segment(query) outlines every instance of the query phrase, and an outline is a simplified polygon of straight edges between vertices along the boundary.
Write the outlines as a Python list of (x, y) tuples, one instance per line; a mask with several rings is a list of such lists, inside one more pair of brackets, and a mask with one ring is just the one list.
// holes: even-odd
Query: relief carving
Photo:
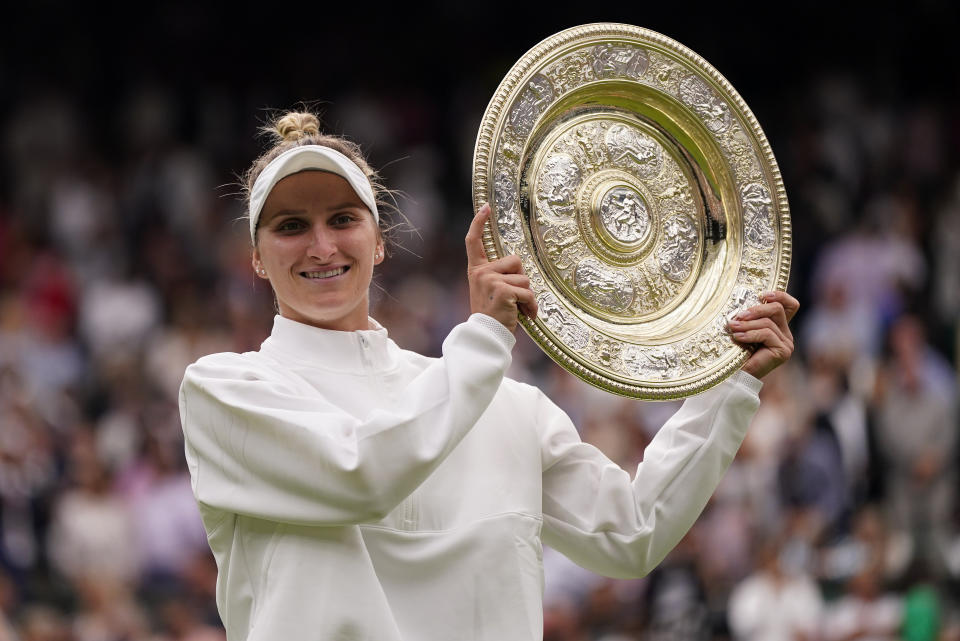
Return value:
[(630, 78), (635, 79), (641, 77), (646, 71), (649, 66), (649, 59), (645, 50), (632, 46), (604, 43), (593, 48), (594, 59), (592, 66), (597, 79), (618, 78)]
[(621, 369), (620, 355), (622, 348), (621, 344), (617, 341), (611, 339), (599, 333), (592, 333), (593, 352), (592, 354), (595, 361), (607, 368), (616, 371)]
[(574, 271), (574, 285), (577, 291), (584, 299), (605, 310), (615, 312), (623, 312), (632, 304), (635, 294), (632, 282), (621, 272), (607, 268), (595, 259), (589, 258), (579, 263)]
[(732, 121), (732, 117), (728, 106), (716, 93), (705, 80), (697, 76), (691, 75), (680, 81), (678, 88), (681, 99), (694, 109), (697, 114), (701, 116), (707, 128), (715, 134), (720, 133), (728, 129)]
[(541, 74), (537, 74), (531, 79), (523, 93), (515, 103), (509, 115), (509, 123), (518, 136), (525, 137), (530, 133), (536, 120), (554, 100), (555, 94), (554, 89), (549, 79)]
[(558, 94), (562, 94), (583, 84), (592, 79), (589, 53), (584, 50), (579, 50), (562, 58), (544, 73), (550, 78)]
[(663, 235), (663, 241), (657, 253), (659, 264), (664, 274), (670, 279), (678, 282), (686, 279), (691, 273), (698, 244), (698, 236), (696, 226), (688, 216), (679, 215), (668, 218), (664, 223), (662, 231)]
[(563, 272), (569, 269), (577, 260), (581, 253), (581, 241), (578, 229), (575, 224), (558, 224), (549, 226), (542, 235), (547, 255), (555, 267)]
[(537, 195), (542, 206), (551, 214), (557, 216), (568, 217), (572, 215), (574, 208), (574, 195), (582, 176), (582, 171), (574, 159), (566, 154), (556, 154), (547, 159), (541, 172), (537, 178)]
[(625, 243), (632, 243), (643, 239), (650, 230), (650, 215), (642, 198), (633, 190), (623, 187), (617, 187), (607, 192), (602, 199), (600, 205), (600, 219), (605, 229), (616, 239)]
[(648, 136), (620, 123), (610, 126), (604, 139), (612, 162), (633, 165), (639, 176), (648, 177), (653, 176), (659, 173), (663, 162), (663, 151), (661, 146), (654, 140)]
[(772, 224), (772, 214), (771, 209), (772, 201), (766, 188), (757, 182), (742, 187), (741, 196), (744, 218), (744, 237), (748, 244), (759, 249), (772, 249), (775, 242), (775, 236)]

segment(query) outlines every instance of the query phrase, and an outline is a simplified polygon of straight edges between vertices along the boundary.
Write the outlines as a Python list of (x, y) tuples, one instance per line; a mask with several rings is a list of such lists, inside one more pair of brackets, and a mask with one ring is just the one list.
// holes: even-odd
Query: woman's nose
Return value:
[(317, 226), (311, 231), (310, 243), (308, 247), (308, 253), (310, 257), (321, 261), (325, 261), (331, 258), (336, 252), (336, 245), (333, 235), (330, 230), (321, 226)]

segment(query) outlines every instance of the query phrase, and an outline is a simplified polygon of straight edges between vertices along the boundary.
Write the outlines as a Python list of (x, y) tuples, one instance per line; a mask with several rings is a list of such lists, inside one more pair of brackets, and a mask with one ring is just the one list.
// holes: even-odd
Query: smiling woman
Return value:
[(383, 261), (383, 243), (373, 215), (345, 179), (333, 173), (311, 170), (287, 176), (277, 183), (267, 198), (260, 216), (253, 254), (253, 265), (257, 274), (271, 282), (280, 314), (286, 318), (325, 329), (348, 331), (369, 329), (369, 289), (374, 265)]
[(295, 321), (327, 329), (346, 331), (368, 329), (369, 289), (374, 264), (382, 262), (384, 255), (378, 201), (377, 195), (385, 191), (356, 145), (344, 139), (320, 133), (318, 119), (311, 113), (291, 112), (278, 119), (273, 126), (265, 130), (276, 138), (274, 146), (256, 161), (245, 176), (254, 269), (258, 276), (271, 281), (280, 315)]
[(186, 453), (193, 488), (219, 569), (217, 603), (230, 641), (275, 639), (529, 641), (542, 638), (542, 545), (543, 541), (593, 571), (620, 577), (645, 575), (676, 544), (697, 517), (736, 451), (758, 403), (759, 376), (789, 357), (793, 342), (786, 324), (797, 303), (784, 293), (773, 293), (735, 328), (760, 342), (747, 370), (684, 404), (648, 447), (634, 479), (580, 437), (567, 416), (535, 388), (506, 379), (519, 313), (534, 317), (538, 306), (516, 255), (488, 262), (481, 237), (491, 209), (484, 205), (473, 218), (465, 240), (471, 316), (451, 331), (437, 360), (400, 349), (369, 314), (369, 289), (374, 269), (384, 258), (376, 178), (354, 145), (320, 133), (313, 115), (294, 113), (276, 122), (278, 141), (247, 174), (253, 268), (275, 291), (278, 312), (270, 335), (257, 352), (212, 354), (187, 368), (179, 397)]

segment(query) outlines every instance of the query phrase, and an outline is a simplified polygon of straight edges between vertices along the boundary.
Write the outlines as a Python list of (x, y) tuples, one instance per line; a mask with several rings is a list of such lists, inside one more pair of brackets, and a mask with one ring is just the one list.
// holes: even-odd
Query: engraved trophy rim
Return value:
[[(491, 261), (513, 252), (520, 255), (539, 301), (549, 301), (550, 320), (543, 311), (533, 320), (521, 314), (520, 323), (531, 338), (560, 366), (590, 384), (614, 394), (645, 400), (669, 400), (698, 394), (733, 375), (750, 356), (750, 350), (731, 341), (724, 320), (757, 300), (761, 290), (786, 290), (792, 254), (792, 228), (783, 180), (768, 141), (751, 110), (733, 86), (706, 60), (679, 42), (649, 29), (621, 23), (594, 23), (569, 28), (544, 39), (515, 62), (492, 96), (480, 124), (473, 160), (473, 209), (490, 202), (491, 216), (484, 230), (484, 248)], [(586, 271), (609, 268), (608, 298), (581, 296), (574, 268), (561, 269), (551, 256), (556, 247), (545, 243), (538, 221), (547, 216), (535, 190), (538, 173), (558, 140), (567, 140), (583, 126), (616, 127), (621, 123), (642, 138), (656, 139), (658, 151), (690, 185), (689, 216), (673, 210), (675, 199), (660, 207), (650, 189), (617, 167), (598, 170), (589, 185), (604, 192), (580, 194), (578, 203), (599, 203), (616, 187), (635, 195), (645, 218), (641, 239), (612, 237), (610, 232), (584, 222), (583, 206), (569, 220), (577, 219), (585, 237), (580, 263)], [(613, 270), (636, 264), (650, 251), (651, 235), (669, 236), (669, 232), (648, 229), (664, 216), (673, 221), (696, 221), (696, 247), (685, 251), (687, 281), (674, 286), (673, 301), (648, 313), (627, 310), (622, 299), (650, 290), (641, 264), (626, 276)], [(596, 52), (627, 56), (625, 66), (599, 67)], [(503, 199), (495, 190), (498, 179), (506, 185)]]

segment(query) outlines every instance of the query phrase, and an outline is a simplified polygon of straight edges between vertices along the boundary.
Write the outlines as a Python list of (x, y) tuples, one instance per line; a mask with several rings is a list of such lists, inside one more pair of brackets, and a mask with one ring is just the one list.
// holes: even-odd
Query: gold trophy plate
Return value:
[(490, 260), (512, 254), (520, 257), (540, 307), (535, 320), (520, 316), (525, 331), (560, 365), (587, 382), (613, 393), (651, 401), (691, 396), (717, 384), (740, 368), (750, 353), (731, 339), (725, 323), (740, 310), (758, 303), (761, 292), (786, 288), (791, 256), (791, 227), (785, 190), (771, 148), (753, 114), (733, 87), (705, 60), (681, 44), (656, 32), (630, 25), (601, 23), (574, 27), (547, 38), (523, 56), (502, 81), (483, 116), (472, 165), (474, 207), (489, 201), (493, 212), (483, 240)]

